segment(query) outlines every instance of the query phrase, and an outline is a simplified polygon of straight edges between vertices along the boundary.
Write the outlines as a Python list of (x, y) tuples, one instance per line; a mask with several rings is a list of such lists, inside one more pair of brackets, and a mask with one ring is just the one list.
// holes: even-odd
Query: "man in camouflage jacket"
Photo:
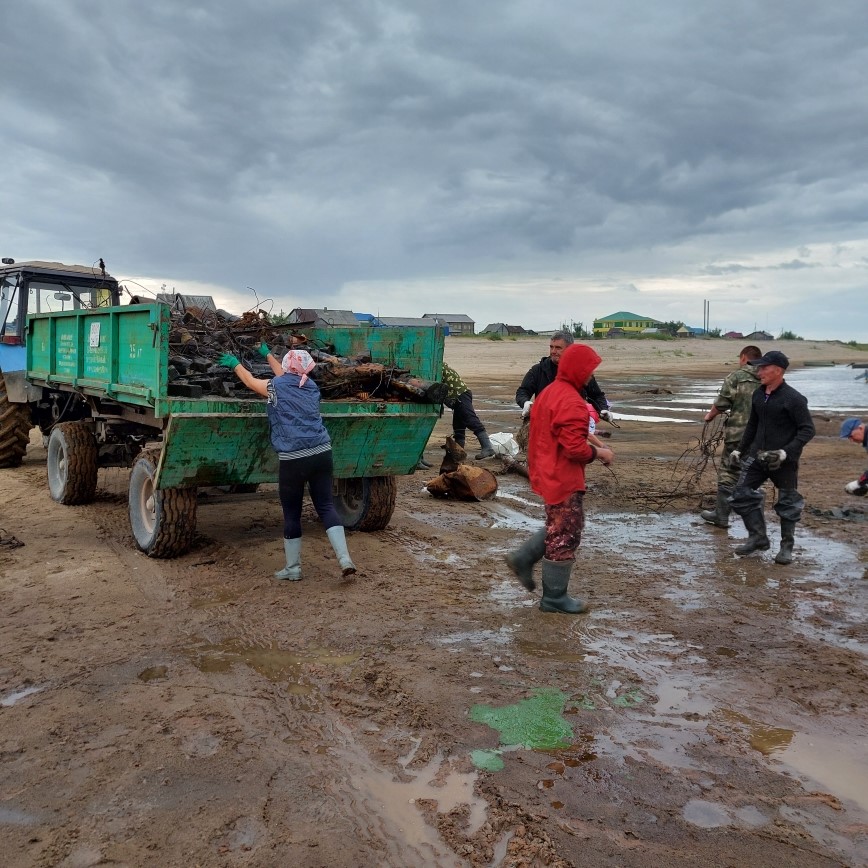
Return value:
[(478, 417), (472, 403), (472, 393), (456, 371), (455, 371), (444, 362), (443, 366), (442, 381), (447, 388), (447, 395), (443, 403), (453, 411), (453, 438), (458, 445), (465, 447), (466, 430), (469, 428), (479, 441), (481, 446), (481, 451), (475, 456), (477, 460), (493, 457), (495, 453), (485, 428), (483, 424)]
[(727, 415), (724, 424), (724, 448), (718, 467), (718, 486), (715, 509), (701, 511), (700, 515), (706, 522), (719, 527), (728, 528), (731, 508), (728, 501), (738, 480), (739, 470), (730, 466), (730, 455), (737, 448), (750, 417), (752, 396), (760, 384), (756, 369), (748, 363), (761, 357), (762, 353), (758, 347), (750, 345), (743, 348), (739, 355), (739, 368), (726, 377), (712, 406), (704, 418), (707, 423), (723, 413)]

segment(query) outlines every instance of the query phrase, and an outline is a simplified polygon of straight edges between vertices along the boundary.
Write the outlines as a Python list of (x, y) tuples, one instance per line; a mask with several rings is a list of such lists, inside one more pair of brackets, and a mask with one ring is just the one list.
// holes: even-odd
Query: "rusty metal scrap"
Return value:
[(274, 374), (257, 349), (260, 343), (265, 343), (279, 360), (291, 346), (308, 351), (316, 364), (310, 375), (325, 398), (345, 398), (363, 400), (405, 400), (429, 403), (442, 403), (447, 389), (443, 384), (414, 378), (408, 370), (373, 362), (369, 354), (350, 359), (336, 355), (332, 346), (314, 346), (304, 334), (280, 324), (274, 324), (263, 310), (249, 311), (238, 317), (225, 311), (190, 307), (172, 306), (169, 342), (168, 392), (172, 396), (196, 398), (207, 395), (247, 398), (255, 397), (230, 370), (216, 363), (225, 352), (233, 355), (258, 378), (272, 378)]

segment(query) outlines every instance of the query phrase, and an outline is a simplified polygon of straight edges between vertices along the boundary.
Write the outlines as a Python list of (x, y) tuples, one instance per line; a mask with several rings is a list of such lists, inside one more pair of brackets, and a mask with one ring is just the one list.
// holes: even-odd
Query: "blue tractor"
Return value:
[(75, 394), (29, 385), (25, 377), (26, 371), (27, 315), (39, 313), (119, 305), (120, 292), (117, 280), (107, 273), (102, 260), (95, 266), (68, 265), (56, 262), (34, 261), (16, 263), (13, 259), (3, 258), (0, 267), (0, 468), (19, 466), (25, 453), (31, 429), (37, 425), (46, 436), (56, 423), (80, 418), (87, 413), (84, 399)]

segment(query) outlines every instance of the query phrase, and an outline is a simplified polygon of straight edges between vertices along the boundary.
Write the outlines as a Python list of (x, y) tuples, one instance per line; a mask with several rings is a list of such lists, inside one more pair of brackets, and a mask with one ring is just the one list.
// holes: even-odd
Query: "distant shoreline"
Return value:
[[(689, 338), (669, 340), (619, 338), (608, 338), (582, 341), (595, 349), (603, 359), (597, 375), (643, 374), (721, 376), (735, 367), (739, 350), (750, 342), (740, 339)], [(445, 347), (445, 359), (471, 387), (473, 382), (501, 382), (517, 387), (526, 371), (548, 353), (548, 336), (509, 338), (494, 340), (478, 336), (447, 336)], [(859, 349), (838, 341), (774, 341), (757, 342), (761, 350), (778, 349), (789, 357), (793, 370), (812, 363), (868, 363), (868, 350)]]

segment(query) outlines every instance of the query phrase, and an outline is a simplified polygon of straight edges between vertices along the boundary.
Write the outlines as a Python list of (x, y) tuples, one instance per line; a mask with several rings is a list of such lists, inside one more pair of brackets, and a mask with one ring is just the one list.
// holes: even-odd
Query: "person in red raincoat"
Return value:
[(534, 590), (533, 567), (541, 559), (543, 593), (539, 608), (543, 611), (576, 614), (588, 608), (582, 600), (570, 597), (567, 592), (571, 572), (584, 525), (583, 499), (585, 491), (585, 466), (597, 458), (608, 466), (614, 459), (614, 453), (608, 447), (592, 445), (589, 441), (589, 414), (586, 402), (580, 392), (602, 360), (590, 346), (573, 343), (561, 356), (555, 381), (542, 392), (535, 401), (528, 450), (529, 477), (533, 490), (543, 498), (545, 505), (545, 527), (507, 556), (507, 565), (528, 590)]

